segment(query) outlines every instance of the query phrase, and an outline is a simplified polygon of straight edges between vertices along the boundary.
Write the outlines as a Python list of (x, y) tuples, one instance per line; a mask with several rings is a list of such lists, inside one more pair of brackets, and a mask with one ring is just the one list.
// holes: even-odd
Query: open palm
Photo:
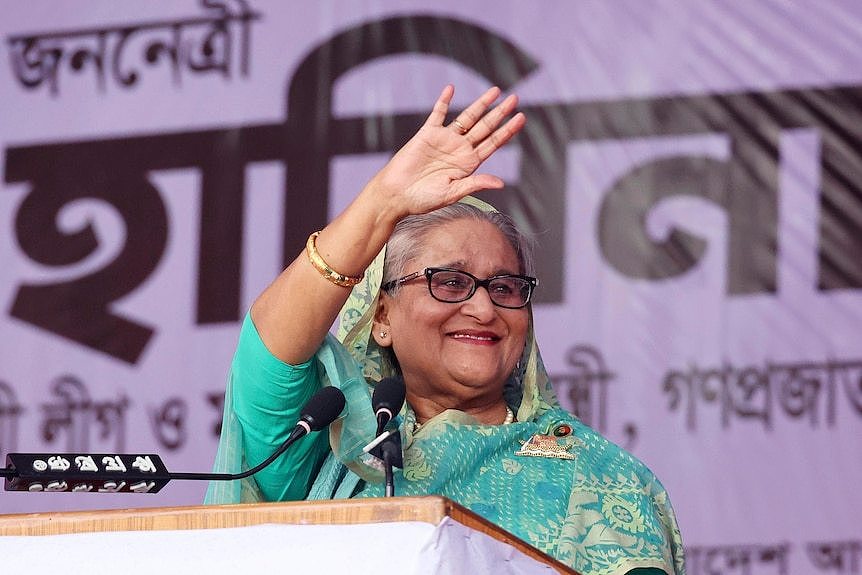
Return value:
[(457, 201), (468, 194), (485, 189), (502, 188), (503, 182), (497, 176), (474, 173), (483, 162), (521, 130), (525, 122), (524, 114), (518, 113), (502, 123), (517, 105), (517, 97), (512, 94), (492, 109), (488, 110), (500, 94), (499, 88), (491, 88), (469, 106), (448, 126), (443, 126), (454, 91), (453, 86), (447, 86), (440, 95), (431, 113), (421, 128), (393, 157), (375, 178), (405, 214), (425, 213)]

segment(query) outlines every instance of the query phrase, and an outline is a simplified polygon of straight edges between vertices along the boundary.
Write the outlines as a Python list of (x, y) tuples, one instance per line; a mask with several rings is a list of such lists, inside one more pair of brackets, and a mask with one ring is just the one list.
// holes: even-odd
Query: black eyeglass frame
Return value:
[[(435, 300), (445, 303), (459, 303), (469, 300), (476, 292), (479, 287), (483, 287), (488, 291), (491, 302), (496, 306), (507, 309), (522, 309), (530, 303), (533, 291), (538, 286), (538, 279), (530, 276), (515, 274), (500, 274), (482, 280), (467, 272), (460, 269), (429, 267), (423, 270), (415, 272), (394, 280), (382, 284), (381, 289), (388, 293), (395, 287), (423, 276), (426, 278), (429, 293)], [(472, 288), (466, 296), (457, 300), (442, 300), (433, 293), (431, 284), (432, 276), (439, 272), (453, 272), (465, 275), (472, 280)], [(495, 301), (489, 289), (490, 283), (501, 278), (514, 278), (525, 280), (528, 286), (526, 301), (521, 306), (506, 306)]]

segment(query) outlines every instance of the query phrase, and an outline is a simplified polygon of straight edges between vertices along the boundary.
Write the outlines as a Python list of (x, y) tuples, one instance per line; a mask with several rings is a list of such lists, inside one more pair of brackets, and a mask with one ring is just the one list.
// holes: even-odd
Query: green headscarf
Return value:
[[(354, 287), (340, 314), (337, 339), (363, 369), (363, 380), (372, 387), (384, 378), (399, 375), (388, 351), (380, 347), (372, 335), (372, 327), (379, 297), (386, 251), (385, 246), (366, 271), (362, 282)], [(515, 370), (505, 387), (507, 403), (513, 408), (519, 421), (528, 421), (536, 418), (549, 409), (558, 406), (551, 382), (540, 356), (533, 327), (531, 310), (524, 350)], [(330, 427), (330, 442), (337, 457), (357, 474), (368, 480), (381, 480), (376, 468), (368, 469), (360, 463), (364, 458), (353, 449), (356, 442), (366, 445), (376, 430), (376, 421), (365, 422), (365, 432), (372, 435), (354, 439), (347, 429), (363, 423), (346, 419)], [(354, 405), (364, 414), (371, 413), (370, 404), (363, 397), (367, 394), (350, 388), (358, 379), (352, 378), (347, 385), (338, 385), (348, 398), (348, 405)], [(490, 204), (469, 196), (460, 201), (486, 211), (496, 211)], [(437, 417), (442, 420), (451, 419), (470, 422), (471, 418), (458, 412), (447, 412)], [(412, 425), (406, 425), (403, 432), (406, 446), (410, 444), (412, 437)], [(412, 423), (414, 416), (409, 406), (405, 406), (404, 416)]]

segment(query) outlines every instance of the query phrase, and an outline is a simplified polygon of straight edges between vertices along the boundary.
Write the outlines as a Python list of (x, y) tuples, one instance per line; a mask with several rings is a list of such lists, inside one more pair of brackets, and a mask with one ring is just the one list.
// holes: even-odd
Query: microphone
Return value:
[[(205, 475), (214, 480), (226, 480), (241, 479), (256, 473), (270, 464), (295, 442), (312, 431), (320, 431), (335, 420), (343, 410), (346, 402), (345, 396), (341, 390), (332, 386), (325, 386), (316, 392), (305, 405), (300, 413), (300, 417), (290, 435), (280, 447), (265, 460), (256, 466), (239, 474), (172, 474), (177, 479), (193, 479), (200, 475)], [(187, 475), (190, 477), (179, 477), (179, 475)]]
[(400, 412), (405, 400), (406, 390), (402, 377), (387, 377), (376, 384), (372, 396), (372, 408), (377, 419), (377, 437), (381, 442), (369, 452), (380, 458), (384, 462), (385, 482), (385, 495), (389, 497), (394, 496), (394, 484), (393, 467), (403, 468), (403, 464), (400, 433), (397, 429), (384, 434), (385, 426)]
[(320, 431), (334, 421), (343, 410), (346, 402), (344, 394), (337, 387), (325, 386), (316, 392), (308, 401), (300, 412), (300, 416), (293, 433), (297, 433), (300, 427), (306, 431), (299, 436), (314, 431)]
[(376, 384), (372, 396), (372, 405), (377, 421), (377, 430), (376, 435), (379, 436), (384, 430), (389, 421), (399, 413), (404, 404), (406, 393), (406, 389), (402, 378), (398, 377), (386, 377)]
[(266, 467), (298, 440), (313, 431), (320, 431), (335, 420), (345, 407), (345, 397), (338, 388), (326, 386), (316, 392), (301, 410), (300, 417), (291, 433), (282, 445), (265, 460), (252, 468), (240, 473), (170, 473), (157, 454), (138, 454), (14, 453), (7, 454), (7, 468), (0, 468), (0, 477), (5, 477), (5, 491), (54, 492), (111, 492), (157, 493), (172, 479), (220, 481), (241, 479), (254, 474)]

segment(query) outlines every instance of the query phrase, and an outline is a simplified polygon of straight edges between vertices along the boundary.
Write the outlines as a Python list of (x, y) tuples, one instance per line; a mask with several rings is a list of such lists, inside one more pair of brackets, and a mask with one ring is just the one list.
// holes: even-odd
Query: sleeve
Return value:
[[(241, 330), (238, 346), (231, 368), (231, 387), (233, 411), (241, 430), (243, 454), (246, 466), (252, 467), (269, 457), (290, 435), (305, 403), (321, 386), (318, 363), (314, 357), (299, 365), (286, 364), (271, 354), (262, 341), (248, 313)], [(253, 476), (266, 501), (304, 500), (329, 448), (327, 432), (310, 433), (295, 443), (271, 464)]]

